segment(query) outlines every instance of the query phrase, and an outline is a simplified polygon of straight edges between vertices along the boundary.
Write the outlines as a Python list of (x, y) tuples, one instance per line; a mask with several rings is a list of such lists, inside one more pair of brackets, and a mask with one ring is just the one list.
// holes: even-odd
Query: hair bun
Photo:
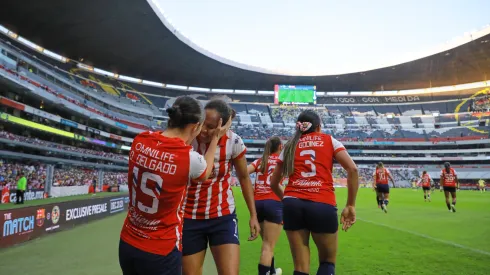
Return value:
[(166, 110), (168, 114), (170, 119), (177, 121), (179, 121), (182, 116), (182, 113), (179, 106), (177, 105), (171, 107)]

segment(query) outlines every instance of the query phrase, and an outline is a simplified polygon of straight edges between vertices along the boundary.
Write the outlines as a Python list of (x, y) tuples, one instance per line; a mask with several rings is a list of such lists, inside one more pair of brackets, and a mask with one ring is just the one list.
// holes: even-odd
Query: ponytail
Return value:
[(259, 171), (263, 174), (264, 174), (267, 166), (269, 155), (270, 157), (271, 145), (271, 139), (267, 140), (261, 160), (260, 166), (259, 167)]
[(288, 177), (293, 173), (294, 169), (294, 158), (297, 145), (302, 134), (301, 130), (296, 130), (296, 132), (292, 139), (289, 140), (286, 144), (283, 153), (283, 161), (284, 165), (282, 167), (282, 176), (284, 177)]
[(296, 133), (292, 139), (288, 141), (285, 147), (283, 155), (283, 163), (284, 163), (283, 167), (282, 176), (285, 177), (289, 177), (294, 171), (294, 158), (297, 145), (302, 134), (307, 133), (312, 133), (315, 129), (311, 126), (313, 126), (311, 122), (302, 122), (298, 121), (296, 124)]

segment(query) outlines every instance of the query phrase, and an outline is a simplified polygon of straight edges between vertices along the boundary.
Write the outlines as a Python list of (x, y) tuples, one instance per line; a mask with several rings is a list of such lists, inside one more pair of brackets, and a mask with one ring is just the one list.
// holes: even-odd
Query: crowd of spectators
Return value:
[(104, 185), (118, 186), (123, 185), (128, 185), (128, 173), (126, 172), (104, 172), (103, 181)]
[(65, 167), (61, 169), (55, 169), (53, 176), (53, 186), (78, 186), (89, 185), (93, 184), (94, 180), (97, 180), (97, 171), (93, 170), (71, 167)]
[(42, 140), (35, 138), (17, 135), (4, 131), (0, 131), (0, 138), (8, 139), (14, 141), (28, 143), (35, 145), (48, 147), (66, 151), (75, 152), (83, 154), (93, 155), (115, 159), (124, 160), (125, 156), (123, 155), (107, 152), (81, 148), (72, 146), (55, 143)]
[(490, 110), (490, 95), (488, 94), (483, 96), (475, 98), (473, 101), (471, 106), (474, 111), (479, 112), (489, 112)]
[(28, 163), (16, 162), (8, 160), (0, 160), (0, 189), (6, 186), (7, 188), (11, 189), (15, 189), (17, 185), (18, 176), (23, 172), (27, 180), (27, 189), (43, 189), (45, 185), (46, 179), (47, 174), (45, 165), (38, 163)]
[[(61, 92), (59, 92), (52, 88), (43, 84), (36, 82), (15, 70), (6, 67), (0, 64), (0, 68), (10, 74), (16, 77), (50, 93), (69, 102), (87, 110), (98, 115), (103, 116), (112, 120), (117, 121), (123, 123), (128, 123), (128, 122), (110, 114), (105, 113), (99, 110), (92, 107), (88, 106), (86, 101), (82, 102), (67, 96)], [(146, 125), (143, 125), (135, 123), (131, 123), (131, 126), (140, 129), (147, 130), (150, 128)]]

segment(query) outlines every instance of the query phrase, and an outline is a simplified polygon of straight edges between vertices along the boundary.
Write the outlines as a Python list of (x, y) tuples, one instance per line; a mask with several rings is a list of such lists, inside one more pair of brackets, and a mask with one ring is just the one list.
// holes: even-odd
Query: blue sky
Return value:
[(159, 4), (170, 23), (189, 39), (201, 47), (219, 56), (238, 62), (289, 74), (314, 75), (334, 74), (361, 71), (386, 65), (428, 52), (473, 30), (480, 30), (490, 22), (490, 2), (486, 0), (412, 0), (408, 1), (392, 0), (348, 0), (342, 1), (316, 0), (156, 0)]

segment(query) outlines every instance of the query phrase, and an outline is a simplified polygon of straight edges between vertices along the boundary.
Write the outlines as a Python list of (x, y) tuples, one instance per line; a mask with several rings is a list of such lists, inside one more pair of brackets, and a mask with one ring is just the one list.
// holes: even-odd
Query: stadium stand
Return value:
[[(126, 172), (111, 171), (110, 167), (124, 170), (127, 162), (126, 153), (135, 135), (141, 131), (166, 128), (165, 108), (172, 104), (176, 96), (189, 93), (189, 91), (172, 90), (122, 81), (46, 58), (33, 56), (32, 51), (2, 40), (0, 44), (0, 77), (4, 91), (0, 100), (1, 121), (0, 134), (0, 149), (79, 162), (81, 166), (64, 165), (60, 167), (55, 162), (30, 160), (34, 163), (24, 164), (26, 160), (12, 159), (2, 161), (0, 184), (11, 185), (19, 170), (30, 171), (28, 180), (30, 188), (42, 188), (50, 179), (52, 186), (86, 186), (96, 180), (100, 186), (127, 186)], [(376, 103), (378, 99), (368, 98), (367, 103), (372, 101), (376, 104), (358, 104), (362, 98), (350, 98), (352, 103), (328, 104), (328, 98), (320, 99), (316, 107), (279, 106), (250, 102), (261, 102), (268, 97), (231, 95), (222, 96), (203, 92), (191, 95), (204, 102), (217, 96), (228, 101), (237, 114), (232, 129), (242, 137), (250, 149), (246, 159), (251, 160), (260, 156), (264, 140), (272, 136), (278, 136), (286, 140), (293, 134), (295, 121), (300, 112), (308, 108), (317, 111), (322, 118), (323, 130), (349, 146), (350, 153), (359, 164), (362, 181), (367, 184), (372, 180), (372, 168), (369, 164), (381, 158), (388, 160), (387, 167), (392, 170), (399, 186), (410, 186), (412, 180), (419, 177), (423, 168), (428, 168), (435, 175), (440, 168), (434, 164), (447, 159), (460, 162), (469, 157), (477, 165), (484, 164), (489, 152), (485, 151), (485, 140), (489, 140), (490, 100), (488, 89), (470, 89), (459, 92), (457, 96), (442, 94), (437, 97), (438, 101), (424, 100), (417, 102), (398, 102), (396, 97), (391, 104)], [(463, 166), (462, 178), (470, 182), (479, 177), (483, 177), (482, 171)], [(474, 150), (457, 157), (451, 151), (435, 150), (437, 146)], [(412, 152), (396, 152), (394, 145), (412, 143)], [(339, 179), (345, 178), (345, 171), (336, 166), (333, 173)], [(434, 150), (427, 152), (415, 144), (433, 144)], [(412, 166), (397, 166), (396, 162), (406, 162), (407, 157)], [(369, 152), (366, 146), (373, 146), (381, 151)], [(51, 180), (48, 176), (49, 167), (53, 167)], [(44, 125), (43, 130), (38, 129), (40, 124)], [(342, 179), (337, 183), (342, 186)]]

